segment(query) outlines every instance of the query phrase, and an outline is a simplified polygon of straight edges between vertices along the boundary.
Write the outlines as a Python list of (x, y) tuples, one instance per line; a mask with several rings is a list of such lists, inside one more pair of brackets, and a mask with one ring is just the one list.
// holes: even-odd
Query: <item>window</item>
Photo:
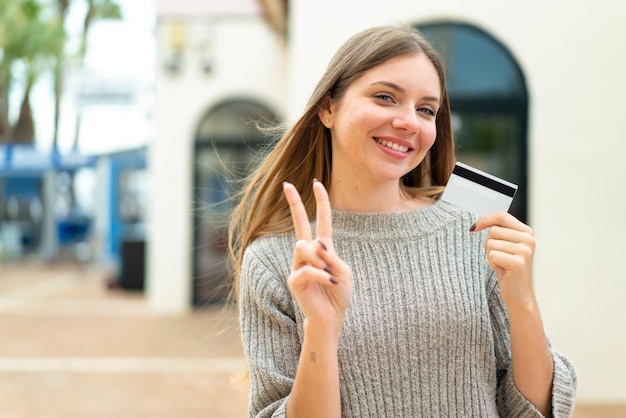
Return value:
[(527, 128), (528, 96), (525, 80), (520, 68), (508, 49), (486, 32), (469, 25), (446, 23), (431, 23), (416, 26), (424, 36), (441, 54), (446, 66), (448, 87), (456, 145), (457, 160), (517, 184), (519, 188), (510, 211), (522, 221), (527, 222)]

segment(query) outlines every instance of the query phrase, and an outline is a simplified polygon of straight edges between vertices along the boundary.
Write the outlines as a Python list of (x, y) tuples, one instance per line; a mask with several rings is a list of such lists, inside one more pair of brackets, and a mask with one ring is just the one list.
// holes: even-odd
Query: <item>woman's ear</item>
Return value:
[(325, 127), (329, 129), (333, 127), (333, 115), (331, 101), (333, 100), (329, 96), (325, 97), (320, 106), (318, 112), (318, 116)]

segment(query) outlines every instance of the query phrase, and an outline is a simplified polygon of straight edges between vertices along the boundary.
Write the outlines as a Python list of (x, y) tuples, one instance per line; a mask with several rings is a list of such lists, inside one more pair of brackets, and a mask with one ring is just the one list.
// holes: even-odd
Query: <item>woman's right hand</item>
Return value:
[(351, 297), (352, 289), (352, 274), (348, 265), (338, 257), (335, 251), (332, 239), (332, 215), (328, 194), (322, 183), (316, 180), (313, 184), (313, 190), (316, 200), (316, 228), (315, 239), (313, 238), (309, 219), (297, 189), (291, 183), (284, 183), (283, 190), (289, 205), (297, 240), (295, 247), (292, 270), (288, 280), (288, 285), (304, 314), (309, 326), (316, 324), (339, 332), (343, 318)]

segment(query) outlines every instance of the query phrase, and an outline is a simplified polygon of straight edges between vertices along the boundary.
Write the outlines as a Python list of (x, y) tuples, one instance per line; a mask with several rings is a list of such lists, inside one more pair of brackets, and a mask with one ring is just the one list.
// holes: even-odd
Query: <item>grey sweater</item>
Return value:
[[(373, 214), (333, 212), (333, 239), (338, 255), (351, 267), (353, 275), (353, 294), (344, 319), (339, 346), (339, 363), (342, 416), (358, 418), (419, 417), (541, 417), (540, 413), (523, 397), (514, 384), (510, 369), (510, 339), (507, 312), (501, 298), (494, 272), (488, 265), (483, 248), (485, 232), (473, 233), (468, 231), (474, 216), (440, 200), (432, 206), (406, 213), (390, 214)], [(256, 417), (283, 417), (296, 372), (303, 338), (303, 316), (287, 286), (295, 241), (294, 234), (262, 236), (247, 248), (243, 260), (240, 295), (240, 320), (250, 375), (250, 394), (249, 415)], [(554, 369), (553, 392), (553, 410), (555, 418), (568, 417), (572, 413), (576, 388), (576, 377), (573, 365), (562, 355), (553, 350)]]

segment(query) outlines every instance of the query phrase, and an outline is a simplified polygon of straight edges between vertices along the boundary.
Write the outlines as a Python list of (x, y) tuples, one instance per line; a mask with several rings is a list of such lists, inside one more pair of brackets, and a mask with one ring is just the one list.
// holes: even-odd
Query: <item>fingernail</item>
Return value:
[(477, 225), (475, 224), (477, 223), (475, 223), (471, 225), (469, 229), (470, 232), (473, 232), (475, 230)]
[(323, 249), (325, 251), (327, 251), (327, 247), (326, 246), (322, 241), (318, 241), (320, 245)]
[(313, 183), (319, 182), (320, 181), (316, 178), (314, 178), (313, 181)]
[(329, 281), (333, 284), (338, 284), (338, 282), (335, 278), (331, 276), (329, 279)]
[(324, 271), (330, 274), (331, 272), (329, 267), (327, 266), (325, 266), (324, 269)]

